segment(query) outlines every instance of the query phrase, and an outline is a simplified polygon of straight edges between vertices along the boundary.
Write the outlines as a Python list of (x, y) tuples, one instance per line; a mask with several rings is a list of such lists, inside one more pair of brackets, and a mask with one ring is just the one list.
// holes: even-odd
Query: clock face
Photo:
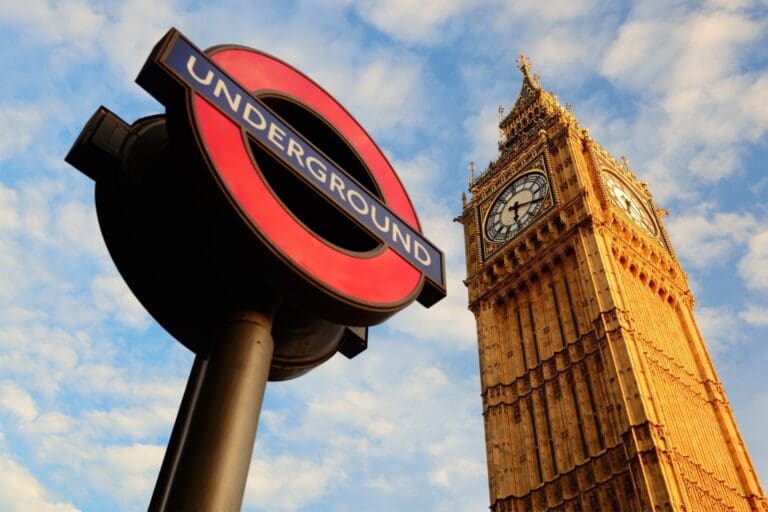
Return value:
[(656, 236), (657, 232), (656, 224), (644, 203), (624, 182), (609, 172), (603, 172), (602, 175), (606, 184), (609, 198), (613, 204), (627, 215), (638, 225), (652, 236)]
[(495, 200), (488, 213), (485, 224), (485, 235), (491, 242), (502, 242), (513, 237), (531, 223), (534, 218), (541, 210), (548, 193), (548, 181), (542, 171), (536, 171), (528, 173), (512, 182)]

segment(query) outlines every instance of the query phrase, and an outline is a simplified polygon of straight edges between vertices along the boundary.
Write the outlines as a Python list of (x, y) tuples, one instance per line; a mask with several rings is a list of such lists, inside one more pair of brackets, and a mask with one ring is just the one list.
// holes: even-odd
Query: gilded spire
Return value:
[(522, 74), (522, 82), (519, 94), (512, 108), (507, 113), (499, 107), (499, 155), (496, 163), (491, 163), (488, 169), (479, 176), (475, 183), (482, 179), (489, 171), (504, 166), (498, 163), (505, 161), (527, 141), (546, 132), (556, 119), (568, 125), (578, 128), (578, 124), (569, 105), (562, 107), (554, 94), (546, 91), (542, 88), (537, 74), (533, 73), (531, 63), (524, 54), (520, 53), (516, 63)]
[(531, 64), (525, 54), (520, 53), (517, 61), (517, 65), (523, 75), (521, 90), (515, 103), (511, 110), (504, 116), (500, 114), (500, 128), (504, 129), (511, 119), (534, 102), (538, 101), (542, 94), (546, 95), (540, 85), (538, 75), (531, 73)]
[(528, 84), (534, 88), (540, 88), (539, 75), (531, 73), (531, 66), (530, 62), (526, 56), (522, 53), (520, 53), (517, 62), (518, 67), (523, 74), (523, 82)]
[(531, 68), (530, 63), (527, 58), (523, 53), (520, 53), (517, 62), (519, 69), (523, 72), (524, 76), (531, 78), (530, 77), (530, 70)]

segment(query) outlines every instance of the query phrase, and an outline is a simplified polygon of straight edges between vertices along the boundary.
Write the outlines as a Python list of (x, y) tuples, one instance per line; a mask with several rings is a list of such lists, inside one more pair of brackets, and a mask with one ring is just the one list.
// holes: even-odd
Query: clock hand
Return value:
[(518, 203), (517, 206), (518, 208), (522, 206), (524, 206), (541, 201), (542, 199), (543, 201), (543, 197), (539, 197), (541, 198), (536, 198), (526, 202), (522, 203)]
[(517, 216), (517, 212), (520, 207), (524, 206), (541, 201), (544, 198), (542, 197), (538, 198), (536, 198), (526, 202), (520, 203), (516, 202), (508, 207), (508, 211), (512, 211), (514, 210), (515, 215), (515, 219)]
[(513, 219), (516, 223), (518, 220), (518, 210), (520, 206), (521, 205), (517, 202), (514, 203), (508, 207), (508, 211), (513, 211)]

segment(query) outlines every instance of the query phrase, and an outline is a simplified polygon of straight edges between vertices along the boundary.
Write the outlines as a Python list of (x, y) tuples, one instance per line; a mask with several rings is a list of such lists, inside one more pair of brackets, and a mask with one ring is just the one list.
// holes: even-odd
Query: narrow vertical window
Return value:
[(605, 447), (605, 443), (603, 431), (598, 412), (594, 396), (594, 394), (590, 378), (589, 373), (583, 366), (587, 363), (585, 359), (580, 366), (582, 371), (582, 376), (585, 382), (595, 426), (598, 438), (599, 445), (601, 452)]
[(517, 322), (521, 349), (522, 353), (522, 356), (524, 367), (525, 372), (527, 372), (529, 367), (528, 368), (527, 355), (524, 340), (524, 335), (520, 311), (519, 309), (516, 309)]
[(529, 414), (533, 432), (534, 446), (534, 450), (537, 466), (538, 481), (543, 483), (543, 470), (540, 456), (539, 439), (534, 410), (533, 405), (532, 395), (529, 395), (527, 401), (527, 407)]
[(547, 434), (551, 457), (553, 465), (554, 476), (559, 475), (559, 470), (557, 462), (556, 452), (554, 442), (554, 438), (552, 430), (548, 400), (546, 392), (546, 383), (541, 388), (541, 392), (544, 409), (544, 418), (545, 416)]
[(568, 281), (566, 276), (563, 279), (568, 303), (571, 315), (571, 318), (575, 335), (578, 338), (580, 335), (580, 331), (576, 313), (573, 304), (572, 297), (569, 286)]
[(532, 334), (533, 344), (535, 352), (536, 358), (536, 364), (538, 365), (541, 360), (537, 335), (536, 333), (537, 331), (535, 323), (533, 310), (533, 306), (532, 302), (529, 302), (528, 307)]
[(589, 449), (584, 428), (583, 412), (579, 402), (575, 379), (573, 373), (569, 372), (567, 379), (571, 393), (577, 417), (577, 421), (584, 458), (589, 457)]
[(554, 283), (550, 283), (549, 286), (552, 294), (555, 311), (560, 335), (561, 343), (561, 347), (565, 348), (566, 344), (566, 340), (559, 302), (555, 288)]

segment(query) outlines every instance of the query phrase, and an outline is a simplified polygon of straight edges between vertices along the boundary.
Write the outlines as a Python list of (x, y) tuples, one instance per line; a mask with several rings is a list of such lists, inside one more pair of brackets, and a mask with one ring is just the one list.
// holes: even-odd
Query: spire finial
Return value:
[(472, 160), (469, 164), (470, 175), (470, 179), (474, 180), (475, 174), (474, 176), (475, 170), (475, 165), (473, 161)]
[(498, 107), (499, 120), (500, 122), (503, 118), (504, 110), (504, 106), (500, 104)]
[(530, 73), (531, 66), (526, 56), (522, 53), (520, 53), (517, 63), (519, 68), (523, 73), (527, 77)]

